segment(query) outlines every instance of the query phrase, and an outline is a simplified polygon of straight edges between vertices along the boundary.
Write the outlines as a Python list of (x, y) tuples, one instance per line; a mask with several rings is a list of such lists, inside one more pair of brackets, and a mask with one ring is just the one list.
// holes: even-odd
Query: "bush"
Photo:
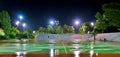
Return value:
[(11, 37), (13, 40), (16, 36), (16, 33), (12, 32), (9, 34), (10, 39)]
[(27, 32), (22, 32), (17, 35), (18, 37), (16, 38), (21, 39), (27, 38)]

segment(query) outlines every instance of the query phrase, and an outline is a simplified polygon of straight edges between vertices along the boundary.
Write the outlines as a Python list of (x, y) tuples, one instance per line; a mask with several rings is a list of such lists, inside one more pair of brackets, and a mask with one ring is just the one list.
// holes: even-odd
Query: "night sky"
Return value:
[(50, 19), (59, 20), (61, 26), (62, 25), (64, 24), (73, 25), (73, 21), (77, 18), (82, 22), (80, 23), (87, 22), (95, 22), (96, 18), (94, 17), (97, 11), (102, 12), (101, 5), (105, 3), (114, 2), (120, 2), (119, 0), (0, 0), (0, 11), (5, 10), (9, 12), (11, 19), (12, 25), (14, 25), (14, 22), (19, 19), (18, 16), (18, 15), (22, 15), (24, 16), (24, 20), (23, 18), (22, 22), (26, 22), (30, 29), (31, 28), (32, 30), (36, 30), (41, 26), (47, 27), (49, 24)]

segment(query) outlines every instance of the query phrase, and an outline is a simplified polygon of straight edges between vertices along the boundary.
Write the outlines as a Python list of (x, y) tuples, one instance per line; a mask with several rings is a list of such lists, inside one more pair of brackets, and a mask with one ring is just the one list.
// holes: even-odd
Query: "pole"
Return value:
[(95, 31), (93, 34), (94, 38), (94, 43), (96, 39), (95, 36)]

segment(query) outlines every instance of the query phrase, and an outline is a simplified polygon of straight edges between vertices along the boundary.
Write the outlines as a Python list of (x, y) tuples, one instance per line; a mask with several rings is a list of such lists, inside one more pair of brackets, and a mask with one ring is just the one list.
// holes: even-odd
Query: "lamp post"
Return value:
[[(18, 16), (19, 20), (15, 22), (15, 23), (18, 29), (18, 25), (20, 30), (21, 31), (25, 31), (26, 29), (26, 23), (23, 23), (22, 21), (23, 17), (24, 16), (20, 15)], [(28, 35), (28, 31), (27, 34), (27, 38), (29, 38)]]
[(15, 23), (17, 27), (19, 26), (20, 22), (21, 21), (16, 21)]
[(23, 16), (21, 15), (19, 15), (19, 18), (20, 22), (19, 20), (20, 24), (19, 25), (22, 32), (22, 22)]
[[(95, 37), (95, 32), (93, 30), (94, 41), (96, 40)], [(94, 27), (94, 23), (92, 22), (90, 23), (92, 27)]]
[(23, 31), (25, 31), (26, 24), (24, 23), (22, 24), (23, 28)]
[(78, 28), (77, 27), (79, 26), (80, 22), (77, 20), (76, 19), (74, 23), (76, 27), (76, 28), (75, 32), (78, 33)]

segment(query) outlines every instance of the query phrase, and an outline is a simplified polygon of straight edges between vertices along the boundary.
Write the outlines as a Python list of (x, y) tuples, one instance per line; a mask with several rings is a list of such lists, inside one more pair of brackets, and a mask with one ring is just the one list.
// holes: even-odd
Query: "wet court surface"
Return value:
[(119, 53), (120, 55), (120, 47), (119, 43), (115, 42), (88, 42), (72, 43), (59, 43), (61, 42), (57, 43), (45, 43), (41, 42), (43, 43), (37, 42), (26, 42), (22, 43), (10, 42), (12, 43), (8, 42), (10, 43), (5, 42), (1, 42), (0, 45), (0, 57), (4, 56), (8, 54), (8, 57), (10, 56), (14, 57), (15, 56), (20, 56), (21, 53), (23, 57), (24, 56), (29, 57), (33, 56), (36, 57), (34, 56), (38, 57), (36, 56), (41, 57), (64, 57), (62, 56), (67, 57), (86, 57), (84, 56), (89, 57), (102, 57), (100, 56), (104, 57), (104, 55), (108, 57), (110, 57), (110, 55), (113, 56), (120, 56)]

